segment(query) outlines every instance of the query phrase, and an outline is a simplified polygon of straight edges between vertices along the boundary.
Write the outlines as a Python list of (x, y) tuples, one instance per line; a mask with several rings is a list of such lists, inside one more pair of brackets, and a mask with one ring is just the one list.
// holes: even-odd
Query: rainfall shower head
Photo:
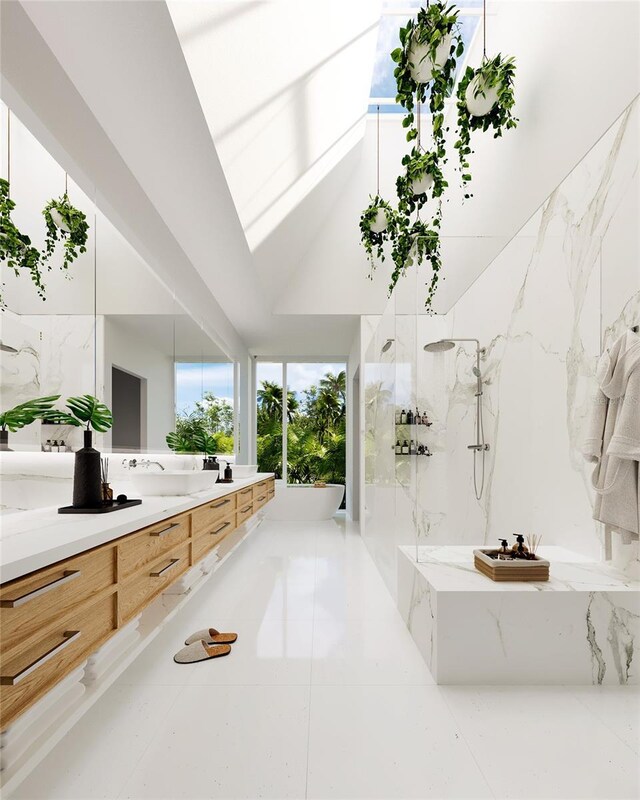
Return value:
[(19, 351), (15, 348), (0, 341), (0, 351), (15, 354), (17, 354)]
[(392, 345), (394, 341), (394, 339), (389, 338), (382, 347), (381, 349), (381, 353), (385, 353), (389, 350)]
[(449, 350), (455, 347), (455, 343), (450, 340), (442, 339), (444, 340), (440, 340), (426, 344), (423, 349), (427, 352), (435, 353), (440, 352), (444, 352)]

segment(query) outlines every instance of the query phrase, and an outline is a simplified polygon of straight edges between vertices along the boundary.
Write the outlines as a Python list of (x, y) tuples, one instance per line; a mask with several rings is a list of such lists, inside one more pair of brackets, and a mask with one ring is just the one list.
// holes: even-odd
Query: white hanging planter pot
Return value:
[(412, 181), (412, 191), (414, 196), (428, 193), (432, 187), (434, 182), (434, 177), (429, 173), (425, 173), (422, 177)]
[(444, 38), (440, 44), (436, 49), (435, 59), (432, 60), (429, 53), (429, 46), (426, 44), (411, 42), (408, 55), (410, 63), (413, 65), (410, 69), (411, 77), (418, 83), (425, 84), (432, 80), (432, 71), (442, 69), (449, 56), (452, 38), (452, 34), (448, 33)]
[(465, 102), (468, 110), (471, 116), (480, 117), (484, 116), (491, 112), (498, 100), (498, 86), (487, 88), (481, 75), (476, 75), (470, 82), (465, 92)]
[(60, 213), (56, 208), (52, 208), (49, 212), (52, 220), (57, 227), (62, 230), (68, 233), (70, 232), (70, 229)]
[(387, 230), (388, 224), (387, 212), (384, 208), (380, 207), (377, 211), (376, 215), (374, 219), (370, 224), (370, 229), (375, 233), (381, 233)]

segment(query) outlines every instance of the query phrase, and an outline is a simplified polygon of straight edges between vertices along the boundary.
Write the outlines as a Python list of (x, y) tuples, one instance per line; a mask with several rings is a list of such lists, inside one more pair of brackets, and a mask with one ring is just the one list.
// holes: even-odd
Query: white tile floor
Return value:
[[(626, 687), (436, 687), (358, 535), (343, 524), (329, 523), (264, 523), (82, 720), (18, 790), (16, 797), (91, 800), (98, 798), (353, 798), (603, 798), (638, 798), (640, 788), (638, 769), (638, 725), (640, 694)], [(238, 631), (240, 637), (229, 658), (187, 666), (174, 665), (172, 656), (190, 632), (211, 625)]]

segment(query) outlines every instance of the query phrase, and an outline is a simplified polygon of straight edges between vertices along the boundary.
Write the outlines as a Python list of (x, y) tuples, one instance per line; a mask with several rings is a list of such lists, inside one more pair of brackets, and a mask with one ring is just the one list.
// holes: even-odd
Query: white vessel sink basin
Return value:
[(218, 472), (210, 470), (194, 471), (185, 470), (144, 472), (137, 469), (130, 471), (130, 480), (137, 491), (144, 496), (166, 496), (187, 495), (197, 493), (213, 487), (218, 477)]

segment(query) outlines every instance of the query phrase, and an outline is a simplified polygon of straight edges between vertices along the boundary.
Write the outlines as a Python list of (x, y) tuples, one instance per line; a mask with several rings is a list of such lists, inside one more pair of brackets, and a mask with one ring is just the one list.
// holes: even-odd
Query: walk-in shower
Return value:
[[(477, 382), (475, 395), (476, 399), (475, 443), (467, 446), (473, 453), (473, 469), (474, 487), (476, 499), (480, 500), (483, 494), (485, 479), (485, 456), (490, 447), (485, 441), (483, 422), (483, 380), (480, 365), (480, 358), (485, 353), (485, 349), (480, 347), (479, 340), (472, 338), (451, 338), (428, 343), (424, 347), (425, 351), (431, 353), (445, 352), (454, 348), (456, 342), (474, 342), (476, 346), (476, 363), (472, 370)], [(481, 470), (481, 478), (478, 485), (477, 457), (480, 453), (482, 455)]]

